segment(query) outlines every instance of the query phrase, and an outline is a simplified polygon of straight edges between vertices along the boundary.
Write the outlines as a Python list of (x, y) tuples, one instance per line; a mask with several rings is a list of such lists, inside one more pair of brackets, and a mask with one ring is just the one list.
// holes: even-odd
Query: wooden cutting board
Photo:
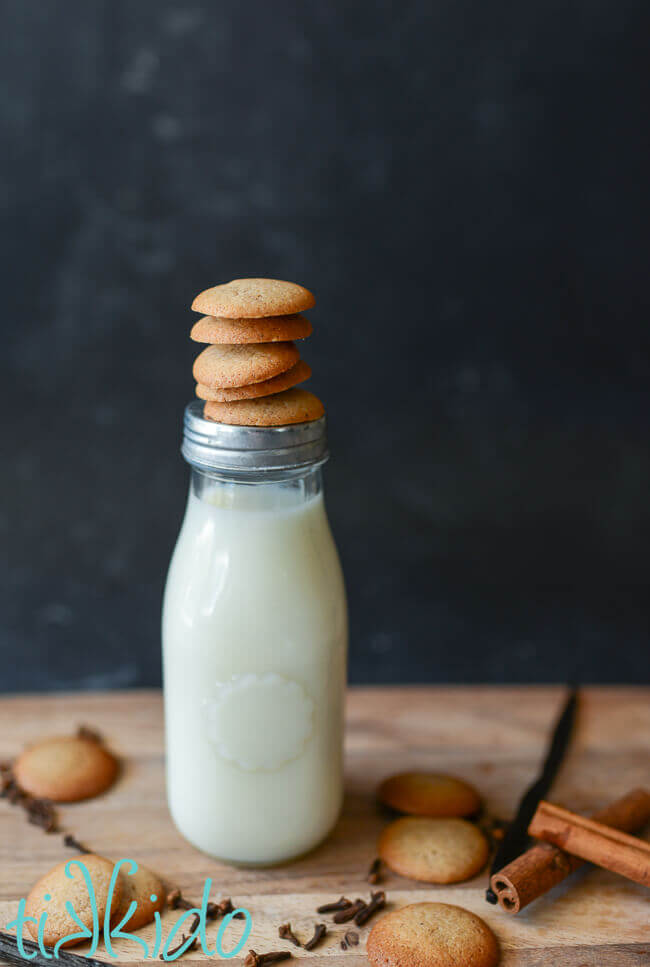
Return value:
[[(132, 857), (155, 869), (180, 886), (186, 897), (199, 900), (206, 877), (212, 877), (216, 897), (228, 896), (251, 911), (254, 927), (248, 946), (262, 952), (288, 946), (277, 938), (277, 925), (289, 920), (298, 934), (310, 935), (317, 918), (314, 908), (330, 899), (369, 894), (365, 876), (374, 855), (377, 836), (386, 820), (374, 804), (374, 790), (382, 776), (408, 768), (433, 769), (457, 774), (477, 785), (492, 814), (509, 818), (524, 788), (535, 775), (563, 695), (559, 688), (430, 687), (350, 689), (348, 705), (345, 806), (340, 822), (327, 842), (308, 856), (277, 869), (241, 870), (217, 863), (188, 845), (175, 830), (165, 804), (162, 705), (159, 691), (0, 698), (0, 759), (12, 759), (25, 744), (43, 735), (72, 732), (80, 723), (98, 728), (125, 763), (119, 782), (108, 794), (93, 801), (59, 808), (60, 824), (95, 851), (113, 858)], [(455, 887), (431, 888), (388, 873), (382, 883), (392, 907), (424, 899), (460, 904), (483, 917), (501, 940), (503, 967), (546, 965), (603, 967), (650, 964), (650, 891), (608, 873), (586, 868), (515, 918), (484, 902), (487, 874)], [(650, 688), (591, 688), (583, 692), (577, 736), (550, 798), (578, 811), (591, 812), (636, 786), (650, 784)], [(51, 866), (73, 854), (63, 846), (61, 835), (49, 835), (29, 824), (21, 810), (0, 799), (0, 927), (4, 928), (37, 877)], [(361, 946), (342, 952), (339, 943), (346, 928), (333, 926), (324, 944), (311, 954), (296, 949), (293, 957), (318, 965), (354, 967), (366, 962), (364, 946), (370, 926), (361, 930)], [(116, 947), (123, 962), (142, 963), (139, 946), (127, 942)], [(178, 916), (178, 912), (165, 915), (165, 933)], [(206, 958), (199, 952), (183, 956), (182, 962)], [(140, 934), (152, 944), (153, 932), (145, 930)], [(233, 944), (239, 928), (233, 922)]]

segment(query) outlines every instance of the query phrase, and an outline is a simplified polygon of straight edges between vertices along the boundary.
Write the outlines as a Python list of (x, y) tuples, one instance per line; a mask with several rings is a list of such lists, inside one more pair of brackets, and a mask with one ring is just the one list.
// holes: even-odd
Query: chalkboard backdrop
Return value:
[(317, 293), (313, 336), (304, 351), (316, 374), (310, 385), (327, 403), (333, 456), (326, 475), (328, 507), (347, 575), (351, 616), (351, 679), (356, 682), (431, 681), (648, 681), (650, 539), (649, 370), (649, 7), (646, 0), (439, 0), (318, 0), (136, 0), (8, 0), (3, 4), (0, 111), (3, 450), (0, 501), (4, 574), (0, 587), (0, 689), (122, 687), (160, 682), (159, 613), (165, 572), (184, 508), (188, 472), (178, 452), (183, 407), (193, 394), (190, 302), (197, 291), (230, 278), (259, 275), (300, 281)]

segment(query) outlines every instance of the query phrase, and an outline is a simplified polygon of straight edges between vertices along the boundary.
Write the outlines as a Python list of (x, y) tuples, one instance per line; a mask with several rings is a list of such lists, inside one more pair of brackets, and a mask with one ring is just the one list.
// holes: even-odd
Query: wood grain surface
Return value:
[[(252, 870), (225, 866), (190, 847), (173, 826), (165, 803), (162, 702), (158, 691), (11, 697), (0, 699), (0, 759), (11, 759), (29, 742), (41, 736), (71, 732), (81, 723), (99, 729), (124, 763), (118, 783), (102, 798), (59, 808), (60, 824), (95, 851), (112, 858), (133, 857), (161, 873), (191, 899), (199, 901), (205, 878), (214, 880), (213, 897), (229, 896), (252, 912), (253, 930), (248, 946), (260, 952), (289, 946), (277, 937), (277, 925), (289, 920), (299, 935), (310, 935), (317, 919), (315, 907), (340, 895), (367, 895), (366, 871), (375, 854), (376, 837), (387, 819), (374, 802), (375, 785), (387, 774), (407, 768), (444, 769), (476, 784), (493, 816), (509, 818), (523, 789), (538, 770), (550, 729), (563, 697), (558, 688), (428, 687), (349, 690), (346, 756), (346, 799), (341, 819), (329, 840), (309, 855), (281, 867)], [(560, 964), (567, 967), (602, 967), (650, 964), (650, 890), (588, 866), (514, 918), (483, 901), (487, 872), (462, 885), (433, 888), (387, 873), (382, 883), (392, 907), (428, 898), (461, 905), (485, 918), (500, 939), (503, 967), (533, 967)], [(587, 688), (582, 695), (577, 735), (550, 799), (580, 812), (592, 812), (633, 787), (650, 784), (650, 688)], [(75, 854), (63, 847), (61, 834), (48, 834), (28, 824), (22, 811), (0, 800), (0, 928), (4, 928), (37, 877), (54, 864)], [(332, 967), (365, 963), (365, 941), (371, 925), (360, 930), (361, 946), (342, 952), (339, 943), (347, 927), (331, 925), (327, 940), (312, 954), (291, 947), (295, 958)], [(139, 947), (129, 942), (116, 943), (120, 963), (141, 963)], [(176, 912), (164, 915), (165, 934), (178, 917)], [(241, 927), (234, 922), (228, 936), (235, 943)], [(199, 950), (181, 960), (206, 959)], [(151, 944), (153, 928), (140, 933)]]

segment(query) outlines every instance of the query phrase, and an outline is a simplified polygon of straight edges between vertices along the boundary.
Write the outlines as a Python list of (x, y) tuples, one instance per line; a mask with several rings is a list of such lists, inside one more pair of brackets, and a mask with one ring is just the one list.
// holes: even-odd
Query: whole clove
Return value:
[(267, 965), (273, 964), (293, 957), (290, 951), (278, 951), (261, 954), (257, 954), (254, 950), (250, 949), (244, 961), (244, 967), (267, 967)]
[[(174, 948), (168, 951), (166, 957), (161, 953), (159, 959), (164, 960), (170, 959), (179, 952), (189, 937), (183, 934), (180, 943)], [(183, 953), (186, 953), (196, 948), (198, 938), (195, 937)]]
[(370, 903), (364, 906), (354, 917), (354, 921), (357, 926), (363, 926), (376, 912), (384, 907), (386, 902), (386, 896), (384, 891), (378, 891), (371, 894), (371, 898)]
[(57, 815), (52, 803), (48, 800), (44, 799), (38, 799), (27, 796), (22, 803), (27, 813), (28, 819), (31, 824), (39, 826), (48, 833), (54, 832), (58, 830)]
[(282, 924), (278, 929), (278, 934), (280, 939), (284, 939), (289, 941), (298, 947), (302, 946), (301, 942), (293, 932), (290, 923)]
[(0, 771), (0, 797), (5, 798), (13, 805), (19, 805), (25, 810), (29, 822), (42, 828), (48, 833), (58, 831), (57, 813), (51, 801), (46, 799), (33, 797), (22, 790), (16, 781), (10, 764), (4, 762)]
[(325, 936), (327, 932), (327, 927), (323, 922), (315, 925), (314, 933), (311, 939), (304, 944), (303, 947), (306, 951), (311, 951), (316, 947)]
[(320, 914), (334, 912), (344, 910), (352, 906), (352, 902), (348, 899), (342, 896), (338, 901), (332, 902), (319, 906), (315, 911)]
[(367, 905), (362, 899), (358, 898), (355, 902), (348, 907), (340, 911), (334, 915), (333, 920), (335, 923), (339, 924), (347, 922), (354, 919), (356, 923), (356, 917)]
[(374, 885), (380, 882), (382, 878), (382, 863), (381, 858), (377, 857), (372, 863), (370, 867), (366, 878), (367, 882)]
[(217, 919), (220, 915), (220, 904), (211, 901), (210, 900), (206, 906), (206, 920), (211, 921)]
[(170, 909), (178, 909), (178, 908), (187, 910), (192, 909), (195, 905), (185, 899), (182, 895), (180, 889), (174, 887), (167, 896), (167, 904)]
[(82, 723), (77, 730), (77, 737), (83, 739), (94, 742), (98, 744), (103, 744), (103, 738), (98, 731)]
[(65, 846), (69, 848), (74, 849), (83, 854), (91, 852), (90, 850), (76, 839), (76, 837), (71, 834), (65, 834), (63, 838), (63, 842)]
[(224, 898), (216, 904), (217, 910), (217, 914), (219, 917), (223, 917), (233, 912), (234, 908), (231, 898)]
[[(178, 953), (191, 935), (198, 928), (200, 920), (199, 914), (194, 914), (188, 935), (183, 934), (180, 943), (174, 948), (168, 951), (165, 958), (162, 953), (159, 959), (164, 960), (169, 959)], [(198, 940), (196, 935), (183, 953), (186, 953), (196, 948)]]
[[(235, 910), (231, 898), (225, 898), (218, 902), (211, 901), (206, 904), (206, 920), (211, 921), (223, 917)], [(182, 894), (179, 888), (174, 888), (167, 894), (167, 906), (171, 909), (182, 909), (189, 910), (199, 906), (198, 904), (190, 902)], [(245, 915), (242, 913), (236, 913), (234, 919), (243, 919)]]

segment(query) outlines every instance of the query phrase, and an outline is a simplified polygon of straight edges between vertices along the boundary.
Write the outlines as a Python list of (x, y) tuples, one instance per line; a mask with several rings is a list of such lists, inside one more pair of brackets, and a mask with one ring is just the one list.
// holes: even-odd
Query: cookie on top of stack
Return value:
[(321, 401), (309, 391), (295, 388), (311, 376), (310, 366), (301, 359), (294, 341), (309, 337), (313, 326), (300, 313), (314, 306), (315, 300), (311, 292), (298, 284), (272, 279), (240, 279), (204, 290), (193, 300), (192, 309), (205, 314), (191, 329), (191, 339), (208, 345), (195, 360), (193, 374), (197, 382), (196, 395), (204, 401), (204, 415), (206, 419), (233, 425), (272, 426), (312, 421), (322, 417), (324, 410)]

